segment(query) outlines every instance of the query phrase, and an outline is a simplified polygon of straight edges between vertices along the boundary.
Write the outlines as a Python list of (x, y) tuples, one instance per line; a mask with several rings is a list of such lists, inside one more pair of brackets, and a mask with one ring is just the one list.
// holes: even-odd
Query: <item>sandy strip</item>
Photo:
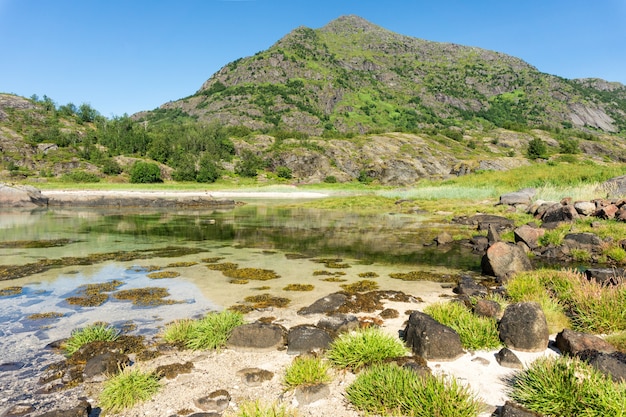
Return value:
[(143, 190), (139, 191), (129, 190), (48, 190), (41, 193), (48, 198), (63, 200), (75, 199), (79, 200), (87, 198), (105, 197), (116, 198), (124, 197), (137, 198), (197, 198), (235, 199), (308, 199), (329, 197), (329, 194), (318, 192), (292, 191), (183, 191), (147, 191)]

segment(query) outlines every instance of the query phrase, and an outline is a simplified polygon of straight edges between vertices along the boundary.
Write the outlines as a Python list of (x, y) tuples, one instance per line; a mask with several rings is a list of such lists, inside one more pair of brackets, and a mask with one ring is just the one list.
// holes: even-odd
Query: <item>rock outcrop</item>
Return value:
[(22, 208), (31, 209), (39, 207), (46, 207), (48, 204), (48, 198), (42, 195), (41, 191), (36, 188), (31, 186), (13, 185), (4, 184), (0, 183), (0, 208)]

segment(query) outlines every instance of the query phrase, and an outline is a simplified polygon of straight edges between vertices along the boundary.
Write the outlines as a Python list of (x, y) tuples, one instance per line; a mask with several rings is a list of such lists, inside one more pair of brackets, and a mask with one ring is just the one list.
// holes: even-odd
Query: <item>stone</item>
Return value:
[(587, 362), (599, 371), (608, 376), (616, 383), (622, 383), (626, 382), (626, 354), (622, 352), (605, 353), (592, 350), (586, 350), (588, 351), (579, 352), (578, 356), (583, 360)]
[(607, 197), (611, 198), (618, 197), (616, 198), (623, 197), (626, 193), (626, 175), (623, 175), (609, 179), (599, 186), (600, 189), (606, 191)]
[(529, 259), (524, 250), (517, 246), (506, 242), (497, 242), (489, 247), (482, 259), (481, 263), (481, 267), (484, 274), (497, 277), (502, 280), (517, 272), (531, 270), (532, 266)]
[(48, 198), (42, 195), (40, 190), (31, 186), (11, 185), (0, 183), (0, 207), (22, 208), (26, 208), (30, 209), (40, 207), (46, 207), (48, 204)]
[(297, 354), (311, 352), (328, 348), (332, 341), (331, 336), (324, 330), (312, 325), (299, 325), (290, 329), (287, 335), (287, 353), (292, 354)]
[(596, 235), (592, 233), (570, 233), (566, 234), (563, 240), (563, 246), (570, 250), (572, 249), (585, 250), (592, 252), (597, 252), (601, 250), (602, 240)]
[(131, 364), (129, 357), (127, 355), (116, 352), (107, 352), (95, 356), (86, 362), (83, 374), (85, 380), (91, 380), (100, 377), (104, 378), (107, 375), (114, 375), (120, 372), (120, 370)]
[(581, 352), (588, 350), (593, 350), (604, 353), (611, 353), (615, 351), (614, 347), (603, 339), (597, 336), (580, 332), (577, 332), (569, 329), (565, 329), (556, 335), (555, 346), (564, 354), (568, 354), (572, 356), (576, 356)]
[(330, 394), (330, 390), (328, 385), (323, 383), (319, 384), (300, 386), (295, 389), (295, 397), (299, 405), (308, 405), (322, 399), (327, 398)]
[(360, 325), (358, 319), (355, 315), (341, 314), (334, 314), (332, 315), (321, 318), (317, 324), (317, 327), (322, 329), (328, 332), (331, 336), (335, 336), (339, 334), (349, 332), (358, 329)]
[(473, 216), (467, 217), (460, 217), (454, 219), (455, 223), (466, 225), (470, 225), (477, 226), (477, 230), (488, 230), (490, 224), (492, 225), (500, 232), (504, 230), (511, 230), (514, 226), (514, 221), (502, 216), (493, 215), (485, 214), (478, 214)]
[(475, 303), (473, 307), (473, 311), (475, 315), (482, 317), (489, 317), (499, 319), (502, 314), (502, 308), (498, 302), (491, 300), (482, 299), (478, 299)]
[(562, 205), (557, 203), (557, 204), (550, 206), (541, 217), (542, 222), (547, 223), (551, 223), (572, 222), (580, 217), (573, 205)]
[(596, 204), (592, 202), (586, 201), (579, 201), (581, 202), (576, 202), (574, 203), (574, 207), (576, 210), (580, 215), (589, 216), (593, 215), (596, 211)]
[(534, 302), (522, 302), (511, 304), (506, 308), (498, 327), (500, 339), (506, 346), (512, 349), (528, 352), (538, 352), (546, 349), (549, 341), (549, 332), (545, 315), (539, 304)]
[(446, 245), (452, 243), (454, 240), (452, 236), (447, 232), (443, 231), (445, 232), (440, 232), (435, 239), (435, 242), (439, 245)]
[(527, 409), (520, 405), (516, 403), (510, 401), (506, 401), (504, 406), (499, 410), (499, 417), (543, 417), (543, 415)]
[(495, 354), (495, 358), (500, 366), (513, 369), (523, 369), (523, 364), (514, 352), (512, 352), (509, 348), (503, 348)]
[(589, 280), (593, 280), (604, 285), (618, 285), (622, 283), (626, 282), (626, 269), (622, 268), (589, 268), (584, 271), (585, 275)]
[(195, 399), (194, 403), (196, 407), (206, 412), (222, 413), (228, 406), (231, 399), (229, 392), (223, 389), (221, 389), (212, 392), (206, 396)]
[(539, 239), (545, 234), (546, 230), (541, 228), (532, 227), (528, 225), (524, 225), (519, 227), (514, 230), (514, 236), (515, 242), (522, 242), (528, 246), (531, 250), (535, 249), (539, 247)]
[(616, 217), (616, 213), (620, 210), (617, 206), (613, 204), (608, 205), (600, 208), (595, 214), (595, 216), (604, 219), (613, 219)]
[(300, 315), (323, 314), (331, 313), (337, 311), (345, 302), (347, 298), (347, 295), (339, 293), (335, 293), (326, 296), (317, 300), (309, 306), (301, 309), (297, 312)]
[(85, 400), (80, 402), (80, 404), (68, 409), (62, 409), (49, 411), (42, 414), (38, 415), (38, 417), (88, 417), (91, 412), (91, 407), (90, 403)]
[(504, 205), (527, 205), (531, 203), (532, 199), (536, 194), (536, 189), (532, 188), (527, 188), (514, 192), (501, 195), (499, 200), (499, 204)]
[(242, 325), (234, 328), (227, 342), (227, 347), (237, 350), (274, 350), (283, 347), (285, 343), (284, 333), (284, 329), (280, 326), (276, 324), (256, 322)]
[(461, 277), (453, 291), (456, 294), (470, 296), (485, 296), (488, 292), (488, 288), (475, 281), (472, 277), (465, 275)]
[(274, 377), (274, 373), (270, 371), (265, 370), (258, 368), (245, 368), (237, 371), (237, 375), (241, 377), (242, 381), (249, 386), (260, 386), (263, 382), (270, 381)]
[(403, 337), (407, 346), (412, 349), (413, 353), (427, 360), (440, 361), (452, 361), (463, 355), (464, 351), (458, 333), (451, 328), (438, 322), (431, 317), (424, 313), (417, 311), (412, 313), (409, 317), (408, 323), (403, 333)]
[(487, 238), (488, 244), (490, 245), (497, 242), (501, 241), (501, 238), (499, 233), (498, 230), (495, 225), (491, 224), (490, 223), (488, 227)]

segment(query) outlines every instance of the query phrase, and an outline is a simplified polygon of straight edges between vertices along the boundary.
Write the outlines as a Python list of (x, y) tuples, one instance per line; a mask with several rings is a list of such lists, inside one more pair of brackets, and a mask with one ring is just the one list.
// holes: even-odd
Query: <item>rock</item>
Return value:
[(298, 311), (298, 315), (323, 314), (330, 313), (334, 312), (346, 302), (347, 295), (339, 293), (334, 293), (317, 300), (309, 306), (303, 308)]
[(528, 246), (531, 250), (535, 249), (539, 247), (539, 239), (545, 234), (546, 230), (541, 228), (532, 227), (528, 225), (524, 225), (519, 227), (514, 230), (514, 236), (515, 242), (522, 242)]
[(595, 214), (595, 216), (604, 219), (613, 219), (616, 217), (616, 213), (620, 210), (617, 206), (613, 204), (609, 204), (600, 208)]
[(239, 326), (234, 328), (227, 342), (227, 347), (238, 350), (260, 350), (258, 349), (273, 350), (283, 347), (285, 343), (284, 330), (281, 326), (274, 324), (256, 322)]
[(622, 268), (589, 268), (584, 271), (585, 275), (589, 280), (593, 280), (604, 285), (618, 285), (622, 283), (626, 282), (626, 269)]
[(114, 375), (120, 372), (125, 367), (131, 364), (129, 357), (127, 355), (116, 352), (106, 352), (89, 359), (86, 363), (83, 373), (85, 380), (93, 380), (94, 378), (101, 377), (103, 378), (107, 375)]
[(621, 352), (604, 353), (593, 350), (579, 352), (579, 357), (604, 374), (611, 377), (614, 382), (619, 383), (626, 382), (626, 354)]
[(500, 350), (495, 356), (497, 361), (500, 366), (513, 369), (523, 369), (523, 364), (514, 352), (509, 349), (505, 347)]
[(626, 195), (626, 175), (623, 175), (609, 179), (599, 186), (600, 189), (605, 191), (608, 198), (618, 198), (622, 197)]
[(562, 205), (558, 203), (548, 208), (545, 212), (541, 217), (542, 223), (551, 223), (572, 222), (580, 217), (579, 216), (575, 208), (571, 205)]
[(237, 375), (241, 377), (242, 381), (249, 386), (260, 386), (263, 382), (270, 381), (274, 377), (274, 373), (269, 371), (258, 368), (245, 368), (238, 371)]
[(29, 208), (46, 207), (48, 204), (48, 198), (44, 197), (39, 190), (31, 186), (9, 185), (0, 183), (0, 207), (25, 208)]
[(495, 225), (491, 224), (490, 223), (488, 227), (487, 240), (489, 245), (501, 241), (501, 238)]
[(601, 338), (597, 336), (567, 329), (564, 329), (563, 331), (557, 334), (555, 342), (558, 349), (564, 354), (575, 356), (584, 351), (589, 350), (594, 350), (603, 353), (611, 353), (616, 350), (612, 345)]
[(297, 354), (311, 352), (328, 348), (332, 340), (331, 336), (324, 330), (312, 325), (299, 325), (290, 329), (287, 335), (287, 353), (292, 354)]
[(86, 401), (81, 401), (80, 404), (68, 409), (56, 410), (49, 411), (42, 414), (38, 415), (38, 417), (88, 417), (91, 412), (91, 405)]
[(586, 201), (582, 201), (580, 202), (576, 202), (574, 203), (574, 207), (579, 214), (581, 215), (588, 216), (593, 215), (596, 211), (596, 204), (591, 202)]
[(464, 351), (458, 333), (451, 328), (438, 322), (426, 314), (421, 312), (413, 312), (410, 316), (406, 327), (403, 334), (406, 345), (412, 349), (413, 353), (427, 360), (442, 361), (452, 361), (463, 355)]
[(477, 230), (488, 230), (489, 225), (493, 225), (497, 231), (509, 230), (514, 227), (514, 222), (511, 220), (505, 217), (494, 215), (479, 214), (469, 217), (460, 217), (454, 219), (455, 223), (467, 225), (472, 225), (477, 226)]
[(504, 242), (498, 242), (489, 247), (482, 259), (481, 263), (481, 267), (484, 274), (497, 277), (502, 280), (517, 272), (531, 270), (532, 266), (528, 257), (524, 251), (519, 246)]
[(590, 252), (597, 252), (601, 250), (602, 240), (596, 235), (592, 233), (569, 233), (564, 236), (563, 242), (563, 246), (569, 250), (574, 249), (582, 250), (586, 250)]
[(206, 412), (210, 412), (219, 414), (223, 412), (228, 406), (231, 399), (229, 392), (223, 389), (221, 389), (212, 392), (206, 396), (195, 399), (194, 403), (196, 407)]
[(458, 282), (456, 287), (453, 290), (454, 294), (465, 295), (470, 297), (475, 296), (484, 296), (488, 293), (488, 289), (484, 286), (475, 281), (472, 277), (465, 275), (464, 274)]
[(435, 242), (439, 245), (445, 245), (453, 242), (454, 240), (452, 236), (447, 232), (443, 232), (439, 233), (435, 239)]
[(341, 333), (345, 333), (359, 328), (359, 321), (357, 317), (353, 315), (341, 314), (333, 314), (333, 315), (324, 317), (317, 322), (317, 327), (318, 327), (328, 332), (331, 336), (335, 336)]
[(482, 299), (478, 299), (474, 305), (473, 310), (475, 315), (483, 317), (500, 318), (502, 314), (502, 309), (499, 303), (495, 302), (497, 301)]
[(191, 373), (194, 368), (194, 364), (192, 362), (188, 361), (184, 363), (173, 363), (165, 365), (161, 365), (156, 368), (155, 373), (161, 377), (168, 379), (174, 379), (180, 374)]
[(526, 188), (515, 192), (505, 194), (500, 196), (499, 204), (504, 205), (526, 205), (530, 204), (532, 199), (536, 193), (536, 189), (532, 188)]
[(520, 405), (510, 401), (506, 401), (505, 405), (500, 409), (499, 413), (499, 417), (542, 417), (544, 416), (533, 411), (527, 409)]
[(511, 304), (506, 308), (498, 327), (500, 339), (507, 347), (517, 350), (529, 352), (538, 352), (546, 349), (549, 341), (549, 333), (546, 318), (539, 304), (534, 302), (522, 302)]
[(316, 401), (326, 398), (330, 395), (330, 390), (327, 384), (316, 384), (314, 385), (309, 385), (297, 387), (295, 390), (295, 396), (297, 401), (299, 405), (308, 405)]

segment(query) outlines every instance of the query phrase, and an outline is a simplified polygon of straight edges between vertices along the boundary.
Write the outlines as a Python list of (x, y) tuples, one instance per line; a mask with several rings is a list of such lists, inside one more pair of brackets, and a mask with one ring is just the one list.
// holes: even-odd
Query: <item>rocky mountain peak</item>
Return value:
[(344, 15), (330, 22), (319, 30), (321, 31), (336, 34), (350, 34), (368, 32), (388, 32), (387, 30), (368, 21), (356, 15)]

